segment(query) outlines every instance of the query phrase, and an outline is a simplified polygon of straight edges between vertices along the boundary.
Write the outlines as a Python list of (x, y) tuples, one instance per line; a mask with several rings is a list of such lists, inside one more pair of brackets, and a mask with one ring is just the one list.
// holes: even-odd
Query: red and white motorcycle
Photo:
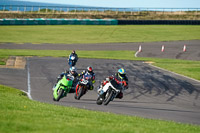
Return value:
[(124, 90), (128, 87), (126, 81), (122, 81), (119, 85), (114, 79), (106, 78), (106, 81), (103, 82), (104, 85), (101, 84), (97, 89), (98, 89), (98, 93), (99, 95), (96, 102), (98, 105), (105, 104), (103, 105), (108, 105), (110, 101), (113, 101), (114, 99), (115, 98)]

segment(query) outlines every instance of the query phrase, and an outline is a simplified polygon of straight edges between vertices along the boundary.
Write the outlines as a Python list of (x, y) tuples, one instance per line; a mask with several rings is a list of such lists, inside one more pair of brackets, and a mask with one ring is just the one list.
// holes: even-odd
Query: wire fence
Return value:
[(0, 12), (9, 13), (29, 13), (48, 14), (78, 14), (82, 13), (87, 14), (124, 14), (135, 15), (144, 13), (151, 14), (149, 13), (160, 14), (187, 14), (200, 15), (200, 8), (112, 8), (94, 7), (78, 7), (52, 6), (34, 6), (16, 5), (0, 5)]
[(200, 20), (200, 8), (114, 8), (92, 7), (86, 7), (54, 6), (36, 6), (14, 5), (0, 5), (0, 17), (1, 19), (6, 18), (64, 18), (68, 19), (72, 18), (77, 19), (109, 19), (128, 20)]

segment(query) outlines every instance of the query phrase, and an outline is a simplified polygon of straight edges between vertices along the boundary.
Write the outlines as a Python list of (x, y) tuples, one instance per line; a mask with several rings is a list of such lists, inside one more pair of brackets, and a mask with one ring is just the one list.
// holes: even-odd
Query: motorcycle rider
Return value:
[(92, 83), (90, 85), (89, 90), (93, 90), (94, 86), (93, 85), (95, 82), (95, 72), (94, 74), (93, 69), (90, 65), (89, 67), (88, 65), (87, 70), (88, 71), (84, 70), (83, 71), (79, 76), (79, 77), (83, 78), (83, 76), (91, 75), (92, 76), (91, 81), (92, 79)]
[(78, 75), (79, 74), (75, 71), (77, 71), (76, 67), (71, 67), (70, 66), (69, 71), (62, 72), (59, 76), (58, 79), (59, 81), (64, 75), (65, 74), (66, 74), (71, 77), (76, 78)]
[[(78, 75), (76, 67), (70, 67), (69, 71), (65, 70), (67, 71), (61, 73), (57, 78), (57, 81), (55, 85), (57, 84), (60, 79), (62, 79), (62, 78), (65, 74), (70, 77), (73, 77), (74, 78), (73, 83), (73, 88), (75, 86), (76, 80), (78, 77)], [(55, 87), (54, 85), (53, 89)]]
[(68, 62), (72, 61), (70, 60), (73, 55), (75, 57), (75, 61), (74, 59), (75, 63), (75, 65), (78, 60), (78, 56), (75, 51), (76, 50), (72, 50), (72, 52), (69, 56)]
[[(106, 92), (103, 92), (103, 88), (110, 80), (114, 80), (117, 85), (121, 87), (123, 86), (124, 89), (128, 89), (128, 77), (126, 75), (126, 70), (124, 68), (120, 68), (119, 70), (118, 68), (118, 72), (114, 75), (116, 76), (111, 75), (113, 76), (110, 76), (103, 81), (101, 85), (97, 91), (99, 95), (102, 95)], [(115, 97), (120, 99), (123, 98), (123, 93), (121, 90), (120, 93)]]

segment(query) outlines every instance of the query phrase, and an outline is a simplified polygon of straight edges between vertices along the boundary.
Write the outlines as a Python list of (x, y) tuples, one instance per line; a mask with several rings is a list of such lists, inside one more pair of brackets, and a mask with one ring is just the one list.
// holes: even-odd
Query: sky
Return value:
[(65, 4), (76, 5), (87, 6), (104, 7), (115, 7), (122, 8), (137, 7), (160, 8), (200, 8), (200, 0), (20, 0), (23, 1), (40, 2), (48, 3)]

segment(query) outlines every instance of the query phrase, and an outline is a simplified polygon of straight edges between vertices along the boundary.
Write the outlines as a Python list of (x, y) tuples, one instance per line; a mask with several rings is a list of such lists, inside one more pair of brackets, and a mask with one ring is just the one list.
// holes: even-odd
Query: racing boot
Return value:
[(121, 92), (115, 97), (121, 99), (123, 98), (123, 93)]

